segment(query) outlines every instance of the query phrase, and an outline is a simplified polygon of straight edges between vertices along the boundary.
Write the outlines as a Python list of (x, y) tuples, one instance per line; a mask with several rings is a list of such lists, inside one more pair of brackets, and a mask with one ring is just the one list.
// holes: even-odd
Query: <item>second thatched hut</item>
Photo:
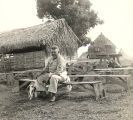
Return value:
[(89, 58), (96, 59), (94, 58), (99, 58), (100, 55), (111, 55), (116, 54), (116, 46), (107, 38), (101, 33), (94, 41), (95, 42), (92, 42), (88, 49), (88, 54)]

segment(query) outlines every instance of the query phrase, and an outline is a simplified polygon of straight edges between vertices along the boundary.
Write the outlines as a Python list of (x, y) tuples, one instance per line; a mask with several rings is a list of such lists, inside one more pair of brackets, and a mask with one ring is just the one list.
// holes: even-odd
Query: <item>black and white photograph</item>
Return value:
[(0, 0), (0, 120), (133, 120), (133, 0)]

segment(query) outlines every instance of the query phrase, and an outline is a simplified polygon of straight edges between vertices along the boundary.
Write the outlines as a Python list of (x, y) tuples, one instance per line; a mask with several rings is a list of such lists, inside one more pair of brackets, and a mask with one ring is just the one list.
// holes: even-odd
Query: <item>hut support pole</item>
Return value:
[(115, 57), (113, 57), (114, 62), (115, 61)]
[(116, 57), (118, 63), (121, 64), (119, 58), (120, 57)]
[(102, 62), (102, 58), (100, 58), (100, 66)]

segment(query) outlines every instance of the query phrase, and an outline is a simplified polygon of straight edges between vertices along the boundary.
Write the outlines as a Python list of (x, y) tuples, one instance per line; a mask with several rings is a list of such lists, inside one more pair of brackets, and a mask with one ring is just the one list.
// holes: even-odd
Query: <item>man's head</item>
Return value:
[(59, 53), (59, 47), (55, 45), (53, 45), (51, 49), (51, 54), (53, 57), (57, 57)]

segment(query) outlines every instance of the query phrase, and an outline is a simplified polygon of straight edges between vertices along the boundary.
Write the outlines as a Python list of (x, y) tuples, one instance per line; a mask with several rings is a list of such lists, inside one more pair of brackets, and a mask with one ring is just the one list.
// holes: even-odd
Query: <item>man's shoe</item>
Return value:
[(50, 102), (54, 102), (56, 98), (55, 96), (52, 96), (50, 100)]

